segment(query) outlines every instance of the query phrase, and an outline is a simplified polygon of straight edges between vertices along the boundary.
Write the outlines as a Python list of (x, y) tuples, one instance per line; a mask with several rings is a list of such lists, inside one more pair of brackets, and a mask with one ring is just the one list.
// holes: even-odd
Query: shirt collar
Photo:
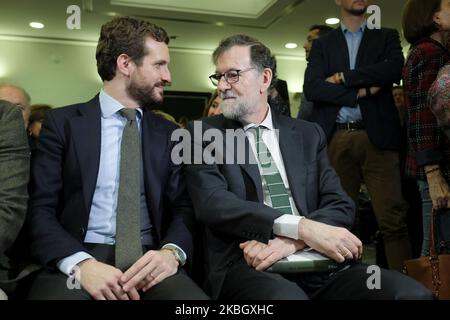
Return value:
[[(366, 19), (361, 25), (358, 30), (358, 31), (354, 32), (356, 33), (360, 32), (363, 33), (367, 24), (367, 23)], [(345, 35), (348, 31), (349, 32), (348, 28), (343, 24), (345, 23), (341, 23), (341, 29)]]
[[(119, 102), (115, 99), (109, 95), (102, 89), (100, 92), (99, 96), (100, 106), (103, 118), (109, 118), (125, 107)], [(140, 107), (136, 109), (139, 111), (138, 114), (139, 119), (143, 117), (143, 112), (141, 107)]]
[[(272, 130), (274, 129), (272, 117), (271, 109), (269, 105), (268, 106), (268, 110), (267, 114), (265, 118), (259, 125), (260, 126), (262, 126), (270, 130)], [(251, 123), (246, 125), (245, 125), (243, 129), (246, 131), (250, 129), (257, 126), (259, 126), (253, 123)]]

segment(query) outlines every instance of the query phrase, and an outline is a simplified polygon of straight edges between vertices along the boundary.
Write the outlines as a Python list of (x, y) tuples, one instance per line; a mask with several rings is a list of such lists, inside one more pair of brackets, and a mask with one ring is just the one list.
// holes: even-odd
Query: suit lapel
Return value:
[(98, 95), (96, 97), (84, 105), (80, 106), (78, 112), (81, 115), (70, 120), (70, 124), (71, 132), (75, 148), (75, 152), (78, 157), (82, 179), (83, 187), (83, 193), (86, 209), (88, 215), (91, 206), (96, 184), (99, 168), (101, 148), (101, 113)]
[(336, 39), (335, 37), (336, 45), (332, 48), (337, 50), (338, 51), (336, 55), (337, 57), (341, 57), (340, 59), (344, 64), (343, 66), (345, 70), (349, 70), (350, 68), (350, 60), (348, 47), (346, 39), (343, 33), (341, 28), (340, 27), (335, 30), (336, 34)]
[[(245, 141), (245, 159), (244, 163), (238, 163), (242, 169), (248, 176), (252, 182), (255, 188), (256, 192), (257, 199), (262, 202), (264, 201), (264, 196), (262, 186), (262, 182), (259, 170), (256, 159), (251, 148), (249, 141), (246, 136)], [(243, 129), (241, 124), (239, 122), (227, 119), (225, 119), (225, 128), (234, 130)], [(234, 149), (235, 161), (237, 161), (238, 152), (242, 152), (234, 142), (233, 147)]]
[(150, 218), (158, 239), (161, 239), (161, 222), (160, 209), (161, 189), (159, 184), (161, 180), (160, 176), (164, 171), (160, 166), (167, 166), (167, 163), (161, 163), (161, 155), (165, 154), (166, 143), (161, 143), (161, 141), (166, 141), (165, 135), (157, 130), (158, 126), (154, 123), (156, 119), (150, 111), (144, 109), (144, 115), (142, 121), (142, 126), (141, 130), (142, 134), (142, 154), (144, 181), (147, 206), (150, 210)]
[(292, 196), (294, 200), (295, 204), (301, 215), (305, 215), (307, 213), (306, 200), (306, 188), (305, 184), (306, 178), (306, 170), (302, 148), (304, 142), (301, 134), (296, 130), (295, 126), (284, 119), (278, 117), (276, 113), (272, 112), (273, 123), (275, 128), (279, 130), (279, 145), (284, 165)]
[(363, 63), (362, 58), (366, 56), (366, 53), (365, 53), (368, 48), (370, 43), (371, 43), (373, 34), (374, 34), (374, 30), (371, 30), (366, 27), (364, 31), (357, 55), (356, 63), (355, 67), (359, 67)]

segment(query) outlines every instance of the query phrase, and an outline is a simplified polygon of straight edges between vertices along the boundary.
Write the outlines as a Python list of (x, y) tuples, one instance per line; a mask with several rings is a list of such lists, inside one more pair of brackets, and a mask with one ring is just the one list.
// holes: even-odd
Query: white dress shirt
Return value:
[[(262, 130), (262, 139), (266, 145), (275, 163), (280, 174), (289, 197), (290, 204), (292, 208), (293, 215), (285, 214), (274, 220), (273, 232), (277, 235), (298, 240), (298, 225), (303, 216), (300, 215), (293, 198), (291, 192), (284, 164), (279, 145), (279, 141), (278, 130), (274, 128), (270, 106), (269, 109), (266, 117), (259, 126), (263, 126), (268, 129)], [(249, 141), (256, 159), (257, 159), (256, 144), (254, 135), (248, 130), (258, 125), (252, 123), (244, 126), (244, 130)], [(262, 178), (263, 189), (264, 193), (264, 204), (271, 207), (272, 203), (265, 179)], [(261, 166), (258, 161), (258, 166), (261, 177), (263, 177), (263, 172)]]

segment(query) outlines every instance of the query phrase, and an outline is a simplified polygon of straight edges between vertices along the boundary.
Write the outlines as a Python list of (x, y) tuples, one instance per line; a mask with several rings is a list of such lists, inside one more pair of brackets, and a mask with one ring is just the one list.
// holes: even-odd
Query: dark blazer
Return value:
[[(248, 162), (238, 165), (235, 158), (234, 164), (209, 164), (188, 165), (186, 169), (188, 189), (193, 201), (197, 218), (203, 225), (205, 230), (203, 242), (205, 246), (206, 289), (214, 298), (218, 298), (228, 268), (235, 263), (245, 263), (242, 252), (239, 248), (239, 243), (249, 240), (255, 240), (266, 243), (271, 239), (274, 220), (283, 214), (265, 205), (261, 178), (257, 164)], [(354, 204), (341, 188), (339, 180), (328, 161), (325, 135), (318, 125), (304, 121), (294, 119), (272, 112), (274, 127), (279, 129), (280, 148), (294, 201), (301, 214), (311, 219), (335, 226), (350, 227), (353, 221)], [(217, 129), (224, 134), (226, 129), (238, 129), (242, 127), (239, 123), (225, 118), (221, 115), (202, 120), (202, 130)], [(249, 151), (249, 141), (245, 139), (246, 147)], [(193, 137), (193, 130), (192, 123), (189, 128)], [(236, 146), (227, 146), (225, 141), (225, 146), (229, 150)], [(203, 142), (201, 148), (205, 148), (208, 144)]]
[(8, 273), (11, 266), (7, 252), (12, 246), (22, 227), (26, 215), (28, 195), (27, 188), (29, 177), (29, 167), (30, 157), (27, 137), (22, 115), (18, 107), (5, 101), (0, 101), (0, 281), (6, 280), (11, 277)]
[[(83, 244), (86, 233), (99, 168), (101, 141), (101, 112), (98, 95), (91, 101), (49, 111), (45, 117), (38, 147), (33, 163), (33, 189), (30, 206), (30, 222), (33, 254), (43, 265), (53, 265), (58, 260), (80, 251), (86, 251)], [(161, 246), (167, 243), (174, 243), (183, 249), (190, 258), (192, 250), (192, 238), (191, 231), (193, 217), (192, 204), (185, 189), (184, 168), (171, 162), (171, 150), (175, 144), (171, 139), (171, 133), (177, 128), (174, 124), (155, 115), (150, 111), (144, 110), (141, 130), (142, 134), (142, 148), (146, 199), (152, 224), (156, 234), (157, 241), (156, 245)]]
[[(341, 28), (338, 28), (328, 34), (314, 41), (305, 77), (304, 90), (307, 99), (314, 102), (311, 120), (320, 124), (329, 139), (335, 131), (338, 112), (342, 106), (355, 106), (359, 103), (361, 109), (362, 117), (369, 139), (373, 144), (381, 149), (398, 150), (400, 145), (401, 130), (399, 118), (392, 94), (392, 84), (400, 82), (404, 58), (400, 44), (398, 32), (396, 30), (383, 28), (379, 30), (365, 29), (358, 53), (355, 69), (351, 71), (347, 43)], [(380, 92), (373, 96), (357, 100), (357, 93), (359, 88), (374, 87), (382, 87)], [(324, 80), (337, 72), (344, 72), (345, 85), (338, 85), (329, 83)]]

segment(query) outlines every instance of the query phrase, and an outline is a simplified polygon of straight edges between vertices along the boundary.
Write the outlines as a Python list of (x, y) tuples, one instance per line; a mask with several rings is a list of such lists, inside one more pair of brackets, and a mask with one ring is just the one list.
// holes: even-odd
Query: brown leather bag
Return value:
[(403, 272), (423, 284), (432, 291), (436, 298), (442, 300), (450, 300), (450, 254), (438, 254), (435, 241), (435, 237), (437, 218), (437, 211), (433, 209), (430, 227), (430, 239), (429, 256), (423, 256), (416, 259), (406, 260), (404, 264)]

